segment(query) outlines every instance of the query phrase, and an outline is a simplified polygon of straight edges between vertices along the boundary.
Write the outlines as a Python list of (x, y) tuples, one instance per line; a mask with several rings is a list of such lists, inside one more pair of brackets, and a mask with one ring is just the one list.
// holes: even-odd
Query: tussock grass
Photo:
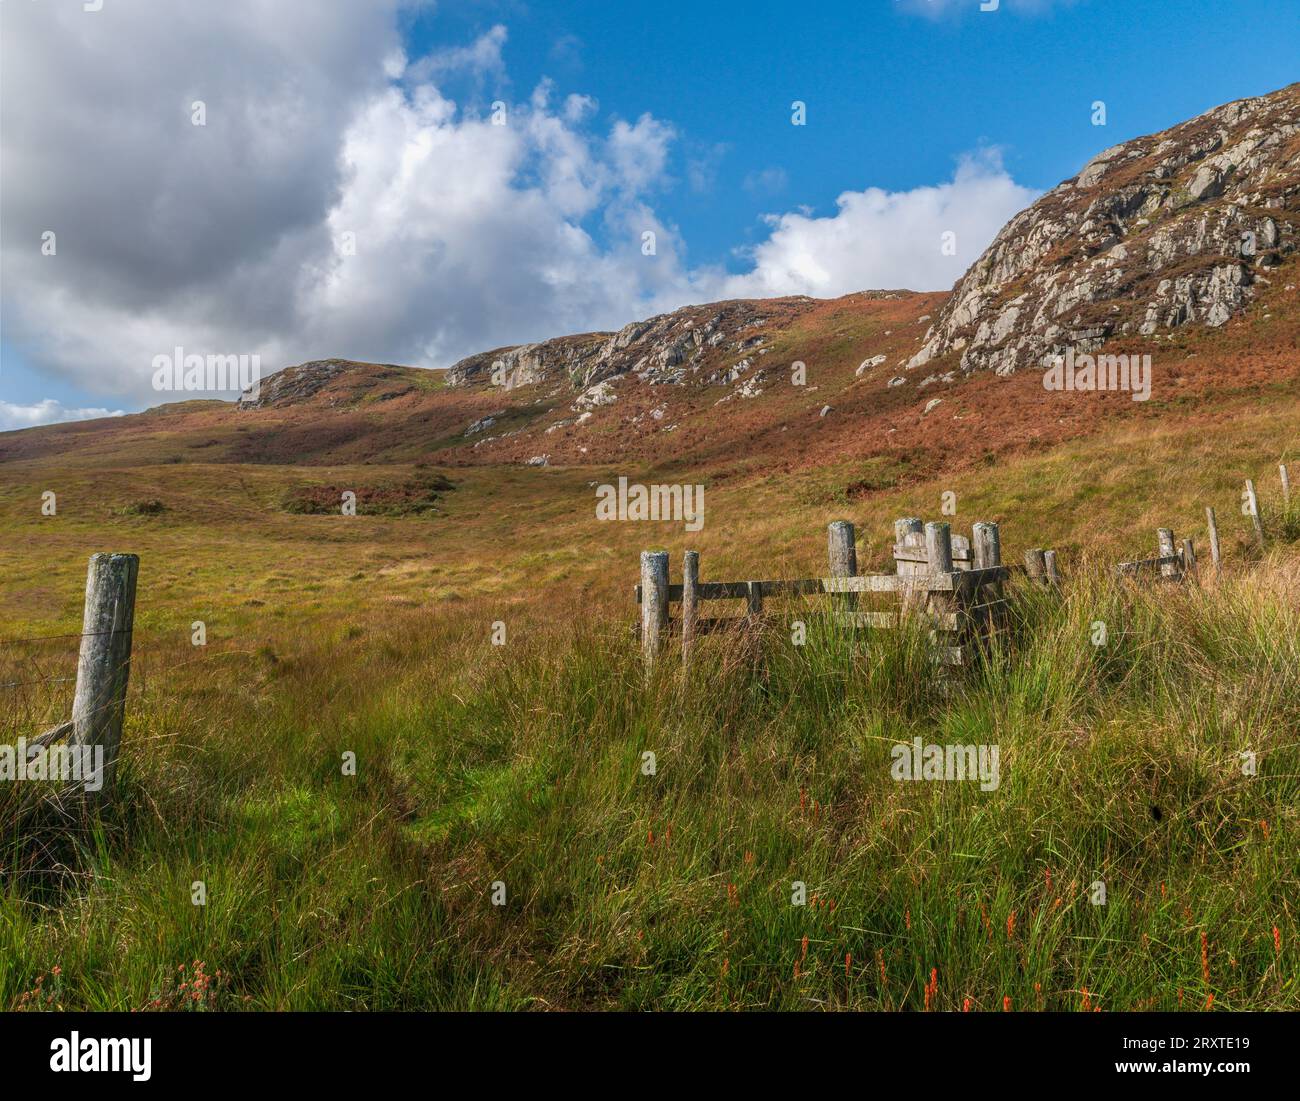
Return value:
[[(65, 1008), (124, 1009), (176, 1004), (175, 984), (201, 962), (213, 979), (194, 1006), (224, 1008), (964, 1009), (1141, 1009), (1296, 1009), (1300, 636), (1295, 567), (1279, 560), (1207, 589), (1119, 584), (1100, 570), (1081, 570), (1060, 594), (1018, 586), (1006, 627), (946, 689), (934, 674), (923, 629), (856, 633), (815, 620), (802, 647), (784, 630), (702, 638), (688, 670), (671, 651), (647, 682), (632, 632), (580, 605), (522, 610), (503, 648), (486, 641), (496, 607), (478, 596), (444, 607), (438, 618), (401, 608), (306, 639), (289, 631), (259, 653), (155, 654), (135, 674), (118, 801), (96, 822), (40, 820), (41, 849), (32, 849), (33, 810), (5, 803), (0, 927), (0, 1005), (16, 1006), (39, 979)], [(1001, 784), (895, 781), (890, 750), (912, 741), (999, 747)], [(1242, 773), (1245, 751), (1256, 753), (1257, 776)], [(191, 903), (196, 880), (207, 890), (206, 906)]]

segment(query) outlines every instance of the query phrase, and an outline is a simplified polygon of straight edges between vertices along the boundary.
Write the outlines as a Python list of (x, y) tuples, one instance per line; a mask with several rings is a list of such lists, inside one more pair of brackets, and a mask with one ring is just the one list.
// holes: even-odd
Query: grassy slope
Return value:
[[(370, 484), (415, 476), (414, 469), (193, 466), (122, 466), (82, 458), (5, 466), (2, 639), (77, 630), (86, 553), (127, 548), (143, 556), (122, 800), (97, 833), (60, 837), (66, 876), (8, 875), (0, 915), (0, 1005), (15, 1004), (43, 971), (60, 1004), (110, 1009), (174, 1003), (180, 964), (222, 971), (215, 1005), (260, 1007), (921, 1006), (932, 967), (938, 974), (937, 1008), (1082, 1007), (1125, 1008), (1190, 1006), (1295, 1007), (1296, 868), (1297, 585), (1288, 552), (1252, 567), (1235, 498), (1246, 475), (1275, 503), (1273, 468), (1300, 426), (1300, 401), (1287, 392), (1241, 396), (1216, 408), (1217, 425), (1118, 420), (1110, 431), (936, 479), (869, 458), (783, 474), (719, 469), (709, 480), (707, 525), (694, 537), (668, 525), (597, 525), (589, 470), (464, 469), (437, 518), (295, 516), (277, 509), (287, 484)], [(1086, 578), (1083, 551), (1104, 560), (1149, 552), (1158, 523), (1200, 537), (1203, 504), (1217, 506), (1234, 579), (1218, 595), (1132, 599), (1082, 580), (1064, 607), (1024, 603), (1025, 633), (955, 700), (932, 695), (917, 639), (879, 640), (856, 652), (832, 639), (797, 652), (782, 640), (705, 651), (692, 679), (642, 687), (627, 631), (638, 550), (651, 543), (700, 549), (706, 578), (820, 573), (826, 521), (846, 515), (858, 522), (865, 564), (881, 564), (895, 515), (936, 516), (942, 491), (958, 493), (958, 525), (999, 518), (1009, 560), (1030, 544), (1060, 547), (1067, 570)], [(1005, 778), (999, 791), (889, 780), (889, 745), (913, 737), (1001, 745)], [(68, 711), (70, 684), (4, 690), (7, 734), (29, 733)], [(73, 641), (3, 647), (0, 682), (72, 673)], [(1262, 752), (1262, 776), (1243, 781), (1235, 754), (1247, 746)], [(1098, 652), (1086, 640), (1096, 618), (1110, 623), (1115, 643)], [(39, 517), (39, 493), (58, 491), (60, 517)], [(792, 880), (804, 881), (817, 905), (789, 906)], [(161, 516), (123, 515), (131, 503), (159, 498)], [(1109, 905), (1089, 906), (1087, 884), (1107, 880)], [(209, 647), (188, 645), (192, 620), (208, 622)], [(18, 844), (3, 859), (9, 873), (35, 858)], [(190, 904), (192, 881), (207, 883), (208, 906)], [(344, 751), (357, 753), (358, 776), (339, 775)], [(508, 905), (489, 905), (493, 881), (506, 882)], [(507, 623), (507, 646), (488, 644), (493, 622)], [(639, 773), (644, 750), (657, 753), (657, 776)]]

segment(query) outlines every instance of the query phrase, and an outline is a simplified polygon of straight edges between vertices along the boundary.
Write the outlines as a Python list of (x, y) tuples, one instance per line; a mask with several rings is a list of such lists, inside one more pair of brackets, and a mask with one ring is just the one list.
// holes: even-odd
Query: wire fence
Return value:
[[(2, 651), (11, 651), (37, 644), (118, 634), (127, 636), (134, 643), (133, 630), (120, 631), (76, 632), (23, 637), (0, 637), (0, 690), (10, 690), (59, 683), (75, 683), (76, 675), (71, 676), (45, 672), (45, 668), (56, 661), (63, 663), (69, 660), (76, 660), (75, 655), (58, 654), (39, 658), (29, 655), (8, 658)], [(14, 670), (26, 670), (22, 675), (22, 679), (5, 679), (6, 672), (10, 678), (20, 675)]]
[[(139, 630), (127, 629), (114, 631), (66, 632), (26, 636), (0, 636), (0, 743), (6, 743), (21, 732), (41, 729), (68, 718), (72, 707), (71, 688), (78, 680), (79, 643), (84, 639), (111, 635), (124, 636), (129, 640), (132, 675), (129, 691), (135, 697), (146, 696), (156, 702), (161, 696), (181, 700), (187, 693), (154, 674), (160, 669), (156, 659), (189, 647), (186, 634), (148, 632), (142, 645)], [(205, 643), (198, 661), (226, 652), (220, 649), (211, 652)], [(168, 659), (166, 669), (174, 668), (176, 663)]]

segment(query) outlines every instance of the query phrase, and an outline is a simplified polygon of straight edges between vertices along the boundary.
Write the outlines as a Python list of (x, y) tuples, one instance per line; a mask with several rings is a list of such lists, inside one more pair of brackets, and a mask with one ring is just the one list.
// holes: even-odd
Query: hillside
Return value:
[[(1115, 418), (1192, 424), (1216, 417), (1224, 404), (1293, 385), (1300, 370), (1297, 249), (1300, 226), (1300, 84), (1267, 96), (1225, 105), (1177, 127), (1107, 149), (1007, 225), (949, 294), (872, 290), (829, 301), (795, 298), (705, 304), (631, 323), (619, 331), (568, 336), (473, 355), (440, 372), (335, 359), (301, 364), (264, 379), (260, 393), (236, 404), (191, 402), (114, 420), (55, 426), (0, 436), (0, 463), (67, 455), (75, 462), (320, 464), (422, 462), (453, 468), (484, 465), (589, 466), (616, 463), (687, 466), (705, 476), (804, 470), (855, 462), (873, 467), (863, 486), (884, 486), (1088, 436)], [(1139, 405), (1123, 394), (1047, 394), (1033, 371), (1067, 349), (1152, 355), (1152, 398)]]
[(955, 287), (926, 342), (909, 364), (913, 369), (959, 353), (961, 370), (991, 369), (1004, 374), (1029, 366), (1042, 366), (1069, 346), (1088, 353), (1114, 339), (1151, 338), (1141, 344), (1157, 349), (1179, 326), (1221, 327), (1259, 298), (1300, 243), (1300, 83), (1269, 95), (1227, 104), (1168, 130), (1108, 148), (1009, 223)]

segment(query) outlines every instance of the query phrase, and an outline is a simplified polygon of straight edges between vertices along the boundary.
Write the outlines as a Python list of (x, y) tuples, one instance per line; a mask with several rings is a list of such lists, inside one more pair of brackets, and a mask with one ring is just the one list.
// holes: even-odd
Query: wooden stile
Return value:
[[(684, 660), (698, 636), (718, 631), (746, 629), (775, 618), (764, 610), (764, 600), (825, 595), (833, 598), (830, 610), (801, 610), (797, 614), (801, 620), (833, 616), (842, 623), (879, 628), (899, 628), (912, 615), (925, 612), (937, 645), (935, 660), (937, 664), (961, 664), (965, 659), (962, 643), (974, 625), (991, 622), (1010, 572), (1000, 565), (1000, 544), (996, 525), (980, 525), (975, 542), (954, 539), (948, 523), (925, 524), (920, 532), (911, 529), (921, 521), (906, 520), (895, 528), (907, 543), (897, 548), (899, 573), (858, 575), (854, 528), (845, 520), (828, 527), (828, 559), (832, 577), (806, 579), (705, 582), (699, 580), (699, 555), (692, 551), (685, 552), (682, 584), (669, 584), (667, 555), (663, 552), (641, 552), (641, 582), (634, 591), (641, 608), (640, 628), (644, 662), (649, 671), (662, 650), (664, 636), (676, 625), (668, 613), (673, 601), (682, 603), (681, 629)], [(859, 611), (846, 605), (860, 594), (888, 594), (898, 597), (897, 610)], [(744, 599), (746, 614), (706, 617), (700, 613), (701, 602)], [(961, 548), (962, 560), (957, 560), (954, 543)]]

